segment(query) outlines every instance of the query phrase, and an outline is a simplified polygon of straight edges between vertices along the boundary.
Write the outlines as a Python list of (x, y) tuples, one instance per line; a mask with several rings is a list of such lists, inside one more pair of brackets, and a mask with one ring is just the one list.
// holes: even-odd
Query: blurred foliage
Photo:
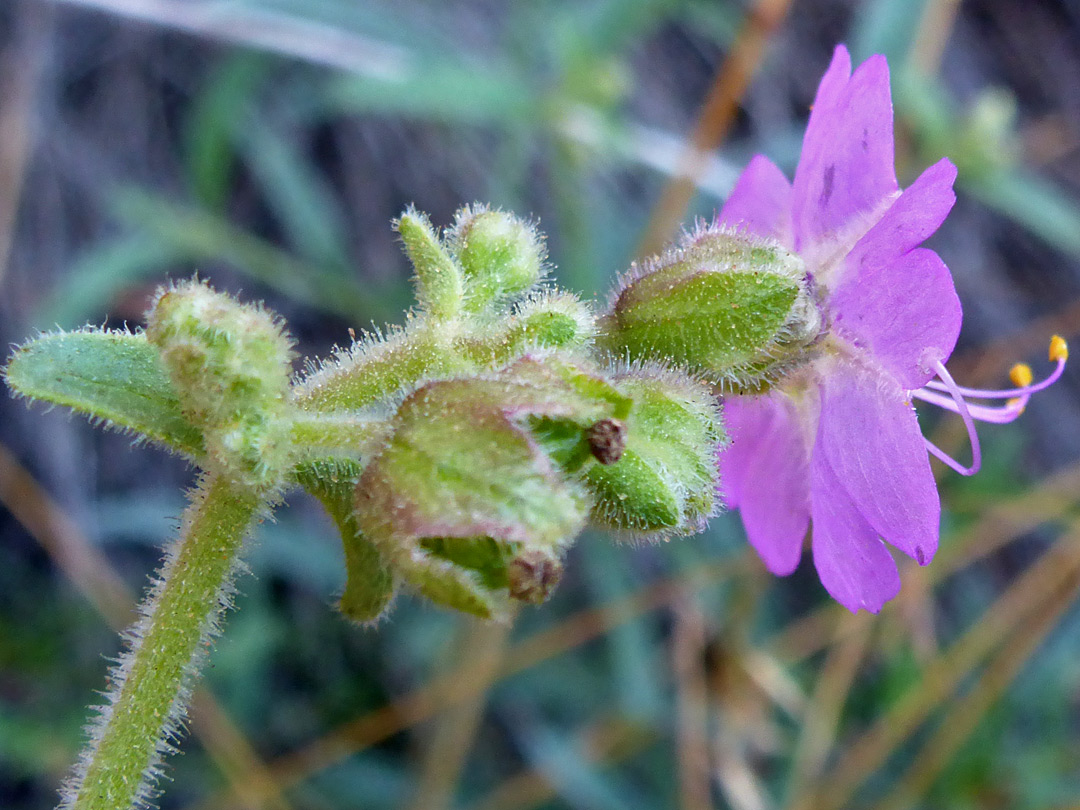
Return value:
[[(599, 537), (583, 538), (551, 603), (523, 612), (486, 671), (467, 651), (482, 629), (409, 598), (376, 631), (348, 625), (330, 608), (345, 576), (333, 530), (300, 495), (250, 542), (247, 575), (204, 681), (268, 770), (261, 775), (223, 769), (201, 723), (170, 766), (164, 808), (607, 808), (1064, 807), (1080, 801), (1080, 676), (1076, 667), (1080, 473), (1074, 465), (1032, 484), (1032, 470), (1046, 470), (1019, 425), (986, 432), (985, 470), (974, 479), (943, 478), (944, 530), (940, 557), (929, 568), (904, 570), (904, 595), (876, 620), (854, 619), (826, 600), (808, 561), (788, 580), (770, 579), (746, 549), (737, 520), (725, 514), (702, 537), (638, 549), (612, 547)], [(439, 216), (474, 198), (542, 217), (561, 282), (589, 294), (603, 289), (628, 262), (716, 71), (738, 41), (753, 3), (712, 0), (540, 0), (517, 4), (268, 0), (210, 4), (221, 12), (191, 24), (177, 4), (145, 1), (151, 25), (62, 5), (51, 11), (58, 87), (41, 80), (46, 135), (65, 126), (64, 105), (92, 107), (110, 62), (147, 48), (150, 60), (180, 52), (185, 76), (154, 134), (171, 159), (141, 162), (112, 118), (117, 154), (97, 165), (103, 144), (79, 145), (77, 167), (87, 168), (70, 230), (19, 231), (0, 304), (0, 337), (18, 341), (37, 328), (136, 318), (149, 290), (167, 274), (202, 273), (284, 312), (312, 354), (344, 340), (345, 328), (399, 320), (411, 297), (388, 223), (411, 200)], [(690, 212), (708, 216), (751, 151), (764, 150), (791, 170), (813, 88), (837, 36), (848, 39), (857, 59), (883, 51), (892, 64), (900, 135), (897, 162), (906, 181), (944, 153), (960, 166), (961, 208), (978, 207), (980, 231), (938, 235), (978, 334), (994, 334), (1065, 304), (1059, 291), (1005, 323), (977, 321), (1002, 281), (964, 252), (975, 240), (986, 255), (1035, 237), (1050, 249), (1039, 271), (1064, 290), (1076, 288), (1080, 212), (1073, 191), (1029, 160), (1024, 129), (1040, 111), (950, 52), (926, 59), (926, 42), (954, 30), (948, 1), (796, 3), (775, 33), (734, 130)], [(79, 741), (79, 728), (118, 641), (32, 538), (55, 529), (56, 508), (42, 492), (13, 490), (11, 461), (0, 468), (5, 565), (0, 568), (0, 804), (9, 808), (48, 808)], [(0, 434), (58, 497), (91, 548), (101, 548), (134, 591), (173, 534), (186, 470), (157, 453), (4, 403)], [(958, 46), (980, 53), (995, 10), (977, 2), (958, 31)], [(132, 121), (159, 103), (143, 88), (126, 97)], [(16, 49), (19, 14), (34, 15), (39, 4), (28, 0), (4, 11)], [(1068, 4), (1045, 2), (1028, 21), (1066, 19)], [(980, 357), (999, 377), (1011, 359), (999, 354)], [(12, 516), (17, 514), (46, 515), (30, 534)], [(27, 183), (26, 211), (51, 192)], [(1054, 423), (1078, 413), (1071, 403), (1042, 418)], [(1038, 287), (1006, 288), (1004, 298), (1033, 297)], [(38, 159), (69, 167), (60, 147)]]

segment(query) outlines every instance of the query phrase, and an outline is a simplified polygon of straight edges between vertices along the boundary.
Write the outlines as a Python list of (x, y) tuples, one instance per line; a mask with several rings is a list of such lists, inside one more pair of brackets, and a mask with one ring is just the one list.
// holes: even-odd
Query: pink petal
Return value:
[(894, 168), (893, 121), (888, 69), (884, 56), (871, 57), (850, 76), (850, 57), (844, 46), (838, 46), (818, 90), (809, 120), (799, 164), (795, 175), (792, 200), (795, 243), (801, 254), (812, 246), (855, 228), (867, 229), (873, 223), (861, 221), (876, 213), (898, 189)]
[(780, 169), (763, 155), (756, 155), (743, 171), (717, 218), (719, 223), (744, 230), (755, 235), (776, 239), (786, 246), (791, 248), (791, 185)]
[(876, 533), (921, 564), (929, 562), (937, 550), (940, 518), (940, 503), (923, 438), (912, 406), (902, 390), (891, 380), (848, 364), (841, 364), (823, 380), (821, 411), (814, 457), (821, 456), (834, 472), (857, 509)]
[(918, 246), (938, 229), (956, 202), (953, 187), (958, 169), (947, 159), (943, 159), (925, 170), (895, 201), (880, 220), (858, 241), (845, 262), (853, 271), (869, 266), (884, 264)]
[(807, 447), (794, 413), (782, 396), (771, 396), (730, 398), (725, 408), (726, 420), (734, 444), (721, 457), (721, 480), (733, 506), (737, 501), (748, 538), (769, 570), (776, 575), (789, 575), (797, 567), (809, 522), (809, 497)]
[(878, 362), (907, 390), (918, 389), (934, 376), (931, 366), (934, 361), (948, 358), (956, 343), (962, 320), (961, 307), (950, 272), (938, 255), (931, 250), (919, 248), (884, 263), (865, 262), (830, 296), (829, 303), (835, 333), (857, 345), (867, 348)]
[(875, 613), (899, 592), (900, 582), (897, 568), (887, 548), (853, 502), (836, 474), (823, 457), (815, 456), (812, 464), (811, 481), (813, 519), (812, 546), (814, 562), (823, 585), (836, 600), (853, 612), (863, 608)]
[(757, 450), (757, 442), (767, 429), (772, 419), (773, 404), (771, 397), (739, 397), (731, 396), (725, 398), (723, 404), (724, 425), (731, 444), (720, 452), (719, 458), (720, 480), (720, 490), (727, 507), (737, 508), (741, 503), (747, 471)]

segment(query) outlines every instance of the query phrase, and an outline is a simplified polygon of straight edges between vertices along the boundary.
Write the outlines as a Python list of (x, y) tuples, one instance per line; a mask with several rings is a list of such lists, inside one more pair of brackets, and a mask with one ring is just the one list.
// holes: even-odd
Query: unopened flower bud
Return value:
[(726, 391), (759, 390), (784, 370), (797, 363), (818, 337), (824, 325), (801, 259), (775, 243), (719, 226), (703, 226), (683, 239), (681, 244), (629, 273), (615, 293), (609, 312), (600, 322), (600, 342), (615, 355), (639, 359), (647, 358), (686, 366)]
[(717, 509), (717, 452), (725, 440), (718, 406), (709, 387), (681, 373), (656, 366), (642, 366), (614, 378), (615, 386), (634, 401), (625, 425), (625, 448), (614, 464), (591, 466), (584, 479), (595, 500), (591, 518), (599, 525), (621, 531), (636, 539), (652, 539), (698, 532)]
[(482, 311), (493, 302), (526, 292), (538, 282), (544, 273), (545, 250), (542, 238), (530, 224), (509, 213), (491, 210), (482, 206), (470, 206), (459, 211), (456, 221), (449, 233), (451, 246), (465, 274), (467, 307), (474, 312)]
[(461, 269), (450, 255), (426, 215), (410, 206), (393, 225), (401, 236), (404, 248), (413, 265), (417, 296), (421, 309), (428, 315), (436, 320), (446, 320), (458, 314), (463, 298), (463, 281)]
[(244, 305), (198, 281), (189, 281), (161, 291), (148, 315), (147, 337), (158, 349), (178, 395), (184, 416), (203, 431), (207, 451), (214, 465), (238, 482), (257, 487), (275, 484), (288, 465), (289, 427), (283, 417), (292, 359), (291, 341), (275, 318), (261, 307)]
[(508, 351), (514, 354), (544, 348), (579, 349), (592, 340), (596, 332), (595, 316), (590, 306), (572, 294), (563, 292), (545, 293), (531, 297), (518, 306), (510, 322), (505, 341)]

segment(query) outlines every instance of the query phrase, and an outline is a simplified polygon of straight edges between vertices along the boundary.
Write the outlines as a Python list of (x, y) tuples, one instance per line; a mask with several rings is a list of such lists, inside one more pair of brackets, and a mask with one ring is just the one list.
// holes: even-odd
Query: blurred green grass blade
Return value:
[(617, 53), (647, 36), (678, 8), (681, 0), (604, 0), (590, 3), (529, 4), (534, 15), (530, 22), (544, 24), (550, 30), (549, 37), (561, 42), (564, 57), (578, 58), (585, 53), (594, 58)]
[(244, 51), (225, 61), (211, 76), (208, 86), (197, 98), (187, 123), (186, 133), (185, 166), (193, 195), (206, 207), (215, 211), (223, 211), (231, 183), (235, 158), (235, 132), (237, 128), (238, 111), (243, 111), (268, 75), (272, 62), (265, 55)]
[(1080, 256), (1080, 207), (1075, 200), (1049, 181), (1023, 169), (1015, 169), (988, 173), (975, 177), (961, 177), (963, 187), (985, 204), (1009, 217), (1060, 250), (1074, 256)]
[(503, 64), (493, 64), (464, 66), (448, 60), (432, 61), (400, 80), (355, 76), (342, 77), (330, 83), (326, 95), (326, 104), (336, 112), (376, 114), (408, 117), (420, 120), (459, 124), (505, 124), (510, 122), (535, 119), (543, 110), (530, 84)]
[(699, 35), (706, 37), (714, 43), (725, 48), (729, 47), (736, 37), (743, 20), (743, 11), (734, 4), (726, 3), (718, 3), (714, 0), (684, 0), (678, 10), (688, 29)]
[(19, 347), (12, 356), (4, 374), (7, 384), (20, 395), (69, 407), (81, 413), (148, 437), (191, 456), (202, 454), (202, 434), (183, 417), (178, 399), (156, 350), (142, 335), (117, 332), (83, 331), (44, 334)]
[(117, 193), (114, 206), (119, 216), (175, 250), (190, 263), (224, 261), (292, 299), (353, 320), (372, 312), (372, 296), (342, 274), (324, 270), (312, 264), (300, 261), (271, 244), (236, 227), (223, 218), (203, 210), (175, 203), (139, 190), (129, 189)]
[(875, 54), (884, 54), (892, 66), (899, 66), (906, 61), (923, 16), (926, 0), (909, 0), (903, 3), (892, 0), (870, 0), (857, 7), (852, 34), (848, 39), (851, 44), (854, 62), (858, 63)]
[(537, 719), (522, 727), (518, 736), (530, 764), (545, 775), (565, 801), (566, 806), (591, 810), (635, 810), (642, 806), (630, 786), (618, 783), (613, 775), (604, 775), (591, 763), (589, 757), (576, 746), (567, 745), (567, 734), (555, 730)]
[[(609, 654), (608, 665), (623, 715), (638, 721), (653, 721), (664, 716), (667, 711), (661, 692), (661, 685), (665, 679), (656, 661), (663, 655), (663, 646), (658, 643), (647, 618), (639, 618), (611, 630), (603, 639)], [(626, 574), (625, 549), (616, 547), (609, 542), (582, 543), (582, 557), (588, 571), (587, 582), (598, 604), (606, 604), (624, 596), (633, 586)]]
[(307, 259), (321, 265), (343, 269), (348, 267), (344, 220), (339, 206), (331, 190), (306, 159), (286, 140), (273, 131), (268, 121), (254, 118), (238, 131), (237, 138), (243, 156), (260, 186), (270, 206), (284, 228), (290, 244)]
[(82, 255), (71, 268), (68, 275), (34, 315), (33, 322), (41, 327), (58, 326), (68, 328), (101, 318), (124, 289), (141, 280), (155, 275), (182, 260), (183, 254), (174, 246), (143, 235), (121, 237), (100, 243)]

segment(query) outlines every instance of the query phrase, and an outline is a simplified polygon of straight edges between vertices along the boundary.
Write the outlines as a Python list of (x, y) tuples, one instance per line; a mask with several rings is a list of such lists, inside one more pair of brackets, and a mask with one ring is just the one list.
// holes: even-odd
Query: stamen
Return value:
[[(1057, 365), (1047, 378), (1037, 383), (1032, 384), (1031, 380), (1033, 376), (1029, 367), (1024, 364), (1016, 364), (1010, 372), (1010, 377), (1019, 387), (999, 390), (977, 389), (956, 386), (962, 396), (980, 399), (1010, 399), (1039, 392), (1051, 386), (1062, 376), (1068, 357), (1068, 349), (1066, 341), (1060, 336), (1056, 335), (1050, 340), (1049, 359)], [(925, 387), (934, 390), (952, 393), (949, 387), (940, 382), (930, 380)]]
[[(975, 420), (997, 424), (1006, 424), (1015, 420), (1024, 410), (1029, 397), (1023, 396), (1010, 400), (1003, 406), (993, 406), (977, 405), (965, 401), (969, 412)], [(958, 414), (961, 410), (952, 397), (945, 396), (922, 389), (910, 392), (912, 397), (929, 403)]]
[[(1055, 334), (1050, 341), (1049, 358), (1057, 367), (1043, 380), (1034, 384), (1034, 375), (1029, 365), (1020, 363), (1013, 366), (1009, 375), (1016, 388), (997, 390), (975, 389), (958, 386), (940, 360), (933, 366), (940, 380), (931, 380), (923, 388), (911, 392), (911, 397), (933, 404), (960, 415), (967, 431), (972, 450), (972, 466), (966, 467), (928, 440), (924, 439), (929, 452), (957, 472), (966, 476), (975, 474), (981, 468), (981, 449), (973, 420), (1002, 424), (1013, 421), (1023, 413), (1031, 396), (1055, 383), (1062, 376), (1068, 357), (1068, 347), (1064, 338)], [(1005, 406), (976, 405), (966, 401), (965, 397), (980, 399), (1006, 399)]]
[(938, 375), (949, 391), (956, 406), (956, 411), (961, 416), (968, 434), (972, 452), (972, 463), (970, 467), (966, 467), (951, 457), (931, 442), (926, 440), (928, 450), (938, 458), (960, 474), (967, 476), (974, 475), (981, 467), (981, 448), (969, 405), (964, 399), (960, 392), (959, 388), (943, 364), (938, 360), (934, 366)]
[(1068, 358), (1068, 348), (1067, 343), (1064, 338), (1059, 335), (1054, 335), (1051, 339), (1049, 350), (1049, 360), (1054, 361), (1065, 362)]

